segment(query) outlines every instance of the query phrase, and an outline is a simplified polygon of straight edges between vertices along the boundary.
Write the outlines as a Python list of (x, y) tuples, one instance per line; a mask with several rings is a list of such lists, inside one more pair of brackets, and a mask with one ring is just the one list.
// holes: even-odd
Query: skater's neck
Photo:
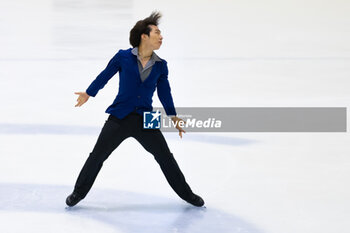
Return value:
[(141, 58), (142, 59), (151, 57), (153, 53), (153, 49), (149, 47), (147, 47), (142, 44), (140, 44), (138, 48), (138, 53)]

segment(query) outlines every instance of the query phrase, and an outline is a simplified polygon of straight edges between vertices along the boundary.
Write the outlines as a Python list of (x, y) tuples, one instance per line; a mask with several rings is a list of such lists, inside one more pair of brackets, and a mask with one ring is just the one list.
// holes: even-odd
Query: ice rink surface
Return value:
[[(159, 26), (164, 37), (162, 48), (155, 53), (168, 61), (170, 82), (175, 105), (181, 107), (349, 107), (350, 99), (350, 2), (341, 0), (329, 1), (203, 1), (195, 0), (187, 1), (51, 0), (1, 0), (0, 5), (0, 107), (0, 233), (21, 232), (109, 232), (138, 233), (196, 232), (305, 233), (350, 232), (350, 206), (349, 195), (350, 164), (349, 133), (187, 133), (181, 140), (176, 133), (164, 133), (170, 148), (193, 190), (204, 198), (207, 208), (192, 207), (177, 197), (166, 181), (153, 157), (131, 138), (124, 141), (105, 163), (91, 191), (83, 201), (73, 208), (66, 208), (65, 199), (72, 190), (79, 171), (93, 147), (107, 116), (104, 111), (112, 102), (118, 90), (118, 75), (114, 76), (100, 93), (80, 108), (75, 108), (75, 91), (84, 91), (118, 50), (129, 48), (128, 39), (130, 30), (137, 20), (145, 18), (155, 9), (164, 13)], [(155, 94), (152, 106), (162, 106)]]

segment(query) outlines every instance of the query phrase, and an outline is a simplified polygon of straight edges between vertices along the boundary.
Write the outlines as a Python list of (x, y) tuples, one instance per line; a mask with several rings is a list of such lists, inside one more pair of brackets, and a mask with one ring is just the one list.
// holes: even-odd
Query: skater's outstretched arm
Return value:
[(95, 97), (99, 90), (103, 88), (110, 79), (119, 71), (120, 67), (119, 57), (120, 55), (121, 50), (119, 50), (117, 54), (110, 60), (107, 66), (95, 79), (89, 86), (86, 90), (85, 92), (75, 92), (75, 94), (79, 95), (78, 100), (77, 98), (78, 103), (74, 107), (79, 107), (83, 105), (88, 100), (90, 96)]
[(76, 95), (79, 95), (78, 99), (77, 97), (77, 102), (78, 102), (75, 106), (75, 107), (79, 107), (83, 105), (86, 101), (87, 102), (90, 96), (85, 92), (75, 92)]
[(103, 88), (112, 77), (119, 71), (120, 67), (120, 54), (121, 50), (119, 50), (119, 52), (111, 59), (106, 67), (95, 79), (89, 86), (86, 90), (86, 93), (90, 96), (95, 97), (99, 90)]

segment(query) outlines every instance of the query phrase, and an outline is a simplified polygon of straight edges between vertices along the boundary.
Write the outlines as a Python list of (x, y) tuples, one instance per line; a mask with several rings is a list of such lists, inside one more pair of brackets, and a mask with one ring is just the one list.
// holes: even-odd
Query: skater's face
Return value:
[(150, 29), (151, 27), (150, 35), (142, 34), (142, 43), (143, 43), (148, 47), (149, 47), (153, 50), (158, 50), (160, 47), (161, 46), (163, 37), (162, 38), (161, 32), (157, 26), (153, 25), (149, 25)]

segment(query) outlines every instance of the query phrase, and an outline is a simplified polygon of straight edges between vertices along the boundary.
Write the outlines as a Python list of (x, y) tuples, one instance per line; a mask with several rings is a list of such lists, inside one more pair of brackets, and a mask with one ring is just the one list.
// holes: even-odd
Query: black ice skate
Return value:
[(73, 193), (69, 195), (66, 199), (66, 204), (71, 207), (75, 205), (80, 201), (83, 199), (76, 193), (74, 191)]
[(195, 194), (193, 194), (190, 199), (186, 200), (189, 203), (195, 206), (200, 207), (204, 205), (205, 204), (203, 199), (199, 196)]

